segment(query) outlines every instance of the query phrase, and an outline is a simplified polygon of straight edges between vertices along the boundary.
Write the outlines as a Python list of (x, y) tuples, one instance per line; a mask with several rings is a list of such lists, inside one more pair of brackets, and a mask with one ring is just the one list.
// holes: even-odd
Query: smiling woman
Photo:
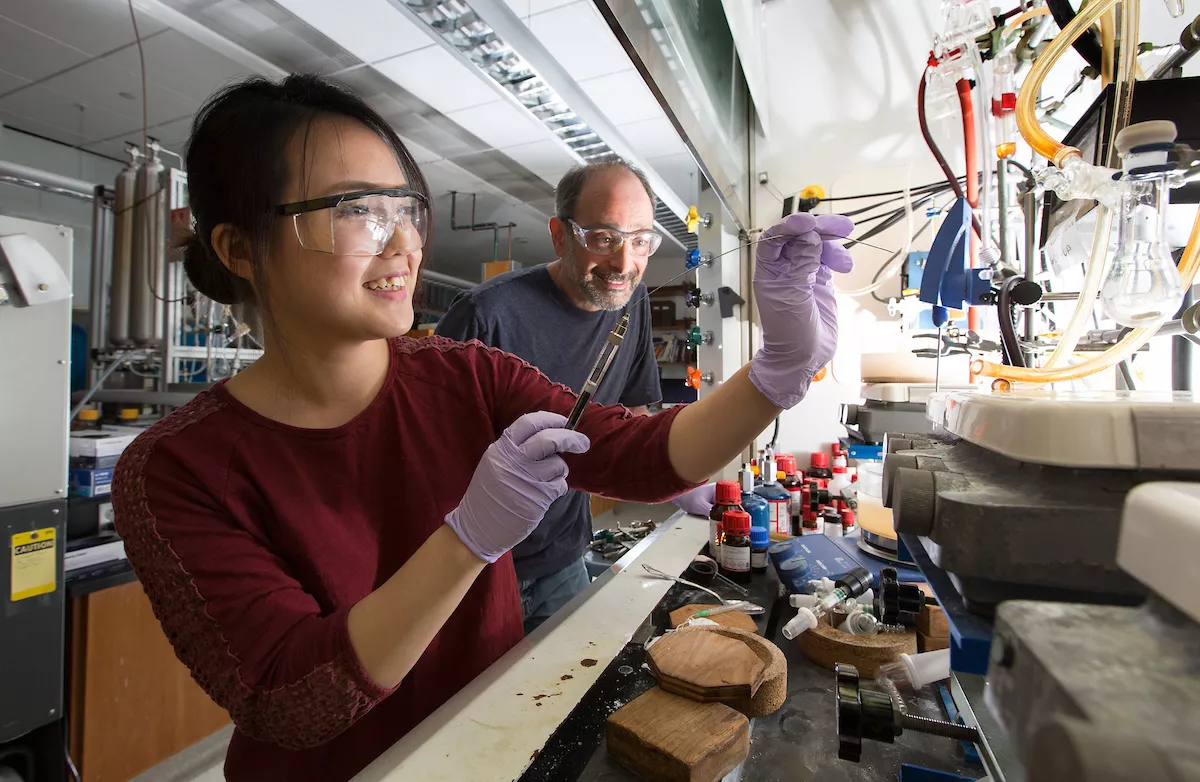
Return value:
[[(651, 417), (633, 416), (623, 407), (589, 405), (574, 432), (564, 427), (575, 396), (512, 355), (474, 343), (403, 338), (414, 320), (412, 294), (427, 250), (430, 193), (396, 132), (358, 97), (314, 76), (291, 76), (279, 83), (255, 78), (218, 92), (196, 116), (188, 153), (190, 203), (196, 226), (185, 247), (185, 270), (196, 289), (220, 302), (254, 304), (262, 313), (265, 353), (244, 372), (207, 390), (139, 437), (118, 463), (112, 491), (116, 519), (128, 556), (180, 660), (237, 725), (224, 768), (228, 780), (346, 780), (522, 639), (522, 612), (510, 551), (539, 525), (551, 504), (571, 489), (634, 501), (659, 502), (681, 494), (720, 469), (780, 412), (775, 399), (801, 395), (836, 338), (812, 302), (812, 272), (846, 253), (823, 242), (825, 234), (846, 236), (849, 221), (790, 225), (780, 230), (779, 256), (762, 262), (800, 283), (774, 281), (778, 291), (808, 288), (799, 315), (812, 321), (800, 336), (790, 321), (776, 340), (789, 359), (757, 358), (758, 380), (743, 370), (702, 402)], [(617, 268), (611, 256), (598, 256), (579, 268), (619, 293), (639, 264)], [(614, 230), (643, 234), (653, 219), (646, 215)], [(795, 368), (796, 341), (803, 342), (813, 361)]]

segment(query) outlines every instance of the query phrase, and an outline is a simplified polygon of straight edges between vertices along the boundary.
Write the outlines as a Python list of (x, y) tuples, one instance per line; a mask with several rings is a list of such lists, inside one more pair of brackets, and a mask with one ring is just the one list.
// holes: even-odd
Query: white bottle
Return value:
[(828, 488), (831, 495), (836, 499), (841, 499), (843, 490), (851, 485), (851, 479), (847, 472), (847, 468), (843, 465), (841, 466), (834, 466), (832, 469), (833, 476), (829, 483)]

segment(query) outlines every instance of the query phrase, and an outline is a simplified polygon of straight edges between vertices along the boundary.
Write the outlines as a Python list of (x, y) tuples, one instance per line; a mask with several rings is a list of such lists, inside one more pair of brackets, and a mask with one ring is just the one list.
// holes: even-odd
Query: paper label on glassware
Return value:
[(1090, 250), (1089, 242), (1080, 232), (1076, 217), (1070, 217), (1055, 229), (1044, 248), (1046, 258), (1055, 274), (1060, 275), (1077, 272), (1081, 266), (1087, 263)]
[(767, 565), (768, 556), (765, 551), (755, 552), (752, 549), (751, 556), (751, 566), (755, 569), (764, 569)]

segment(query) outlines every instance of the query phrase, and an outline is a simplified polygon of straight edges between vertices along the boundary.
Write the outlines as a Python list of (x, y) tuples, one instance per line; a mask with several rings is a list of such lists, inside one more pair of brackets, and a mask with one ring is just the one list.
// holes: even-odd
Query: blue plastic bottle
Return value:
[(773, 458), (767, 458), (764, 462), (761, 473), (764, 483), (753, 490), (755, 494), (768, 502), (768, 521), (767, 528), (770, 533), (776, 533), (791, 536), (790, 493), (777, 480), (776, 464)]
[(759, 526), (767, 530), (770, 526), (770, 507), (767, 501), (755, 494), (754, 482), (755, 478), (748, 465), (744, 465), (739, 474), (742, 492), (741, 497), (742, 508), (751, 516), (752, 529)]

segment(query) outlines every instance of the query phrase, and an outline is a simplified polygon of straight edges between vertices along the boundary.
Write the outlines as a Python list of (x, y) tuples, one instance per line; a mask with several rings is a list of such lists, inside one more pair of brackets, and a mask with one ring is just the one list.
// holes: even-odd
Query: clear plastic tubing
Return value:
[[(1048, 43), (1046, 49), (1034, 62), (1018, 96), (1016, 114), (1018, 127), (1023, 137), (1037, 153), (1061, 167), (1061, 158), (1072, 154), (1079, 155), (1079, 149), (1066, 146), (1055, 140), (1041, 128), (1036, 116), (1036, 102), (1043, 83), (1051, 68), (1080, 35), (1093, 26), (1104, 13), (1114, 7), (1119, 0), (1094, 0), (1083, 8), (1071, 23)], [(1138, 10), (1141, 4), (1136, 0), (1126, 0), (1126, 5)], [(1128, 110), (1121, 112), (1118, 106), (1118, 114), (1128, 116)], [(1136, 41), (1136, 27), (1130, 39)]]
[[(1118, 0), (1095, 0), (1086, 6), (1066, 28), (1048, 44), (1046, 50), (1035, 61), (1018, 95), (1016, 114), (1018, 128), (1024, 138), (1037, 153), (1063, 167), (1066, 158), (1080, 154), (1077, 149), (1063, 145), (1048, 135), (1037, 121), (1035, 110), (1037, 98), (1044, 80), (1052, 67), (1078, 37), (1091, 27), (1104, 13), (1114, 8)], [(1066, 364), (1087, 327), (1098, 294), (1104, 279), (1112, 217), (1109, 210), (1098, 205), (1096, 227), (1084, 282), (1073, 313), (1050, 358), (1042, 369), (1055, 371)], [(1115, 135), (1128, 124), (1132, 95), (1133, 72), (1136, 65), (1136, 45), (1123, 45), (1118, 69), (1116, 117), (1111, 130), (1108, 149), (1115, 154)], [(1140, 0), (1126, 0), (1123, 4), (1123, 41), (1136, 42), (1140, 17)], [(1010, 374), (983, 371), (976, 374), (1019, 380)], [(1055, 382), (1045, 378), (1034, 377), (1025, 382)]]
[[(1154, 336), (1161, 324), (1174, 313), (1170, 313), (1160, 320), (1129, 332), (1126, 337), (1103, 353), (1072, 366), (1050, 369), (1033, 369), (1014, 367), (976, 359), (972, 363), (972, 371), (977, 374), (1001, 379), (1008, 382), (1062, 382), (1081, 378), (1109, 368), (1132, 355)], [(1200, 214), (1198, 214), (1188, 241), (1180, 261), (1179, 270), (1184, 291), (1192, 285), (1200, 268)], [(999, 390), (1003, 390), (1002, 382)]]

